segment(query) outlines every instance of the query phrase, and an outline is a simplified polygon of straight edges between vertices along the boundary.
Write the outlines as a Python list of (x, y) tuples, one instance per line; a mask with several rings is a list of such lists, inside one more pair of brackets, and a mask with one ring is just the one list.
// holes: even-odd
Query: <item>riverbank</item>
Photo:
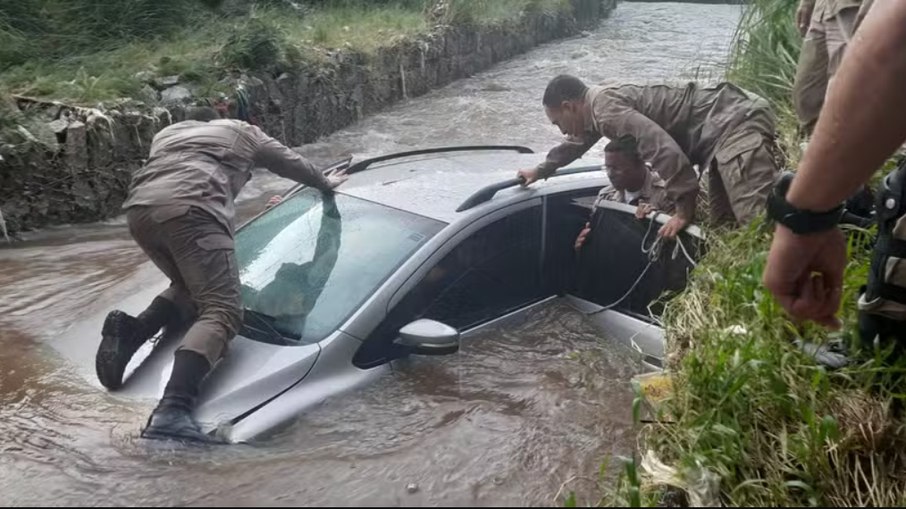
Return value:
[[(264, 10), (249, 18), (221, 17), (202, 25), (199, 37), (139, 40), (118, 49), (101, 51), (66, 60), (28, 62), (0, 73), (7, 87), (0, 141), (0, 207), (9, 234), (51, 225), (102, 220), (118, 212), (132, 171), (140, 165), (155, 132), (182, 117), (185, 105), (203, 103), (217, 105), (232, 116), (247, 119), (288, 145), (307, 144), (406, 98), (415, 97), (482, 70), (546, 42), (575, 35), (599, 22), (616, 7), (616, 0), (451, 0), (425, 6), (424, 1), (382, 3), (374, 8), (347, 2), (335, 10), (307, 10), (294, 21), (290, 11)], [(240, 23), (237, 29), (214, 36), (219, 23)], [(133, 90), (141, 83), (136, 96), (120, 99), (119, 92)], [(133, 81), (121, 90), (123, 75)], [(58, 73), (74, 73), (67, 81)]]
[[(845, 326), (835, 334), (814, 325), (795, 325), (760, 283), (774, 228), (761, 219), (748, 228), (731, 232), (709, 232), (708, 254), (694, 270), (687, 290), (669, 302), (665, 316), (669, 356), (667, 389), (656, 397), (638, 389), (637, 406), (650, 409), (653, 422), (641, 426), (638, 455), (628, 460), (623, 477), (607, 503), (619, 505), (653, 505), (667, 500), (702, 505), (749, 506), (898, 506), (906, 503), (906, 423), (899, 410), (903, 404), (902, 378), (906, 371), (906, 362), (884, 365), (881, 352), (860, 350), (856, 304), (860, 287), (866, 283), (875, 226), (868, 230), (845, 228), (849, 244), (840, 316)], [(800, 41), (792, 22), (797, 1), (758, 0), (750, 6), (739, 28), (728, 78), (770, 99), (778, 114), (780, 132), (790, 169), (795, 169), (802, 152), (790, 95)], [(836, 370), (824, 367), (795, 345), (797, 340), (847, 348), (855, 362)], [(889, 163), (878, 175), (893, 168)]]

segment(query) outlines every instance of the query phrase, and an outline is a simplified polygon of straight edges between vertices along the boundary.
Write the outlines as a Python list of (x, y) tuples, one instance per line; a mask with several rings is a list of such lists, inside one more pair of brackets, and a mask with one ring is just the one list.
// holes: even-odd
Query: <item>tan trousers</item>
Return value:
[(841, 62), (846, 49), (852, 39), (856, 26), (857, 16), (860, 11), (856, 8), (849, 8), (841, 11), (835, 16), (823, 21), (819, 19), (819, 13), (817, 9), (802, 44), (793, 89), (793, 102), (801, 126), (809, 132), (813, 129), (824, 103), (828, 88)]
[(239, 278), (233, 239), (224, 226), (202, 209), (185, 205), (157, 207), (132, 207), (127, 212), (127, 220), (132, 237), (160, 270), (171, 279), (171, 286), (159, 296), (172, 302), (186, 314), (198, 317), (184, 337), (179, 349), (186, 349), (204, 355), (213, 366), (225, 353), (229, 343), (239, 330), (242, 320), (242, 310)]
[(708, 196), (711, 220), (718, 225), (723, 224), (745, 225), (765, 210), (767, 198), (780, 172), (773, 135), (773, 121), (767, 112), (757, 111), (744, 122), (728, 133), (718, 145), (708, 173)]

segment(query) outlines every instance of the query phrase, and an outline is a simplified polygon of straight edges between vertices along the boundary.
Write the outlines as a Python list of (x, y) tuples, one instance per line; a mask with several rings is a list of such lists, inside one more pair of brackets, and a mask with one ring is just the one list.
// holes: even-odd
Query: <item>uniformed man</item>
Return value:
[(811, 133), (824, 103), (827, 89), (860, 22), (871, 3), (860, 0), (800, 0), (796, 18), (797, 26), (804, 39), (801, 47), (793, 89), (793, 102), (802, 130), (807, 133)]
[[(593, 206), (593, 210), (597, 208), (602, 200), (611, 200), (636, 206), (636, 217), (642, 219), (654, 211), (662, 212), (671, 215), (675, 213), (676, 203), (668, 197), (665, 183), (651, 166), (642, 160), (638, 152), (637, 140), (631, 135), (625, 135), (608, 143), (604, 148), (605, 160), (604, 168), (612, 185), (602, 188)], [(590, 221), (585, 226), (576, 239), (575, 247), (578, 251), (584, 244), (591, 229)]]
[(693, 82), (683, 87), (626, 85), (614, 87), (587, 86), (576, 77), (561, 74), (551, 81), (544, 92), (543, 103), (548, 119), (567, 136), (567, 140), (550, 151), (545, 161), (534, 168), (518, 171), (526, 186), (540, 178), (545, 178), (584, 154), (602, 137), (613, 139), (629, 133), (636, 138), (642, 159), (652, 164), (664, 181), (668, 197), (676, 203), (676, 213), (658, 234), (672, 238), (693, 220), (699, 185), (693, 163), (709, 171), (708, 189), (712, 220), (718, 223), (746, 224), (763, 210), (768, 193), (779, 171), (774, 155), (774, 117), (766, 101), (727, 82), (711, 88), (700, 88)]
[(125, 367), (138, 348), (162, 328), (178, 324), (181, 317), (196, 317), (176, 352), (171, 377), (162, 397), (142, 433), (144, 437), (208, 441), (191, 416), (201, 381), (226, 351), (228, 345), (239, 329), (243, 317), (237, 264), (234, 252), (234, 200), (249, 179), (254, 168), (262, 167), (286, 178), (315, 187), (328, 194), (346, 179), (342, 174), (326, 177), (308, 161), (256, 127), (240, 120), (222, 119), (213, 108), (197, 108), (190, 112), (190, 120), (173, 124), (160, 131), (154, 138), (147, 164), (134, 174), (124, 206), (130, 231), (136, 242), (162, 272), (171, 279), (170, 287), (153, 300), (145, 311), (135, 318), (119, 310), (110, 312), (105, 321), (96, 360), (97, 375), (104, 386), (112, 390), (121, 386)]

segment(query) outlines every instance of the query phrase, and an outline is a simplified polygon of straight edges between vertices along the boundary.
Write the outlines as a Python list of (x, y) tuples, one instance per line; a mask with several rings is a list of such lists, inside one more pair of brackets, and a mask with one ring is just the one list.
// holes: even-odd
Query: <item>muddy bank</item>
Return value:
[[(437, 26), (425, 35), (396, 42), (372, 56), (345, 49), (329, 54), (323, 61), (277, 75), (242, 75), (231, 78), (235, 94), (224, 103), (233, 117), (246, 118), (285, 143), (295, 146), (317, 140), (403, 99), (415, 97), (485, 69), (543, 43), (577, 34), (595, 25), (616, 7), (617, 0), (572, 0), (572, 9), (555, 13), (526, 13), (518, 20), (480, 26)], [(118, 213), (132, 172), (142, 164), (154, 135), (165, 126), (182, 119), (185, 104), (213, 99), (184, 96), (153, 106), (132, 99), (102, 110), (18, 97), (4, 106), (6, 120), (0, 139), (0, 209), (9, 235), (53, 225), (103, 220)]]

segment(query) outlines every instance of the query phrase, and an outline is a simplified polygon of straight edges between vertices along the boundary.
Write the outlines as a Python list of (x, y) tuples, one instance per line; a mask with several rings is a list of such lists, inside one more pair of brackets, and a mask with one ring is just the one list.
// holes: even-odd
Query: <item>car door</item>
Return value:
[(543, 208), (539, 199), (529, 206), (518, 206), (483, 221), (480, 226), (469, 228), (451, 238), (448, 248), (432, 257), (415, 278), (414, 284), (406, 285), (400, 290), (402, 296), (393, 302), (385, 318), (366, 339), (354, 360), (354, 364), (362, 368), (375, 366), (393, 359), (402, 354), (394, 348), (392, 343), (398, 336), (398, 331), (408, 323), (421, 318), (436, 320), (465, 332), (549, 296), (542, 275), (543, 239)]

